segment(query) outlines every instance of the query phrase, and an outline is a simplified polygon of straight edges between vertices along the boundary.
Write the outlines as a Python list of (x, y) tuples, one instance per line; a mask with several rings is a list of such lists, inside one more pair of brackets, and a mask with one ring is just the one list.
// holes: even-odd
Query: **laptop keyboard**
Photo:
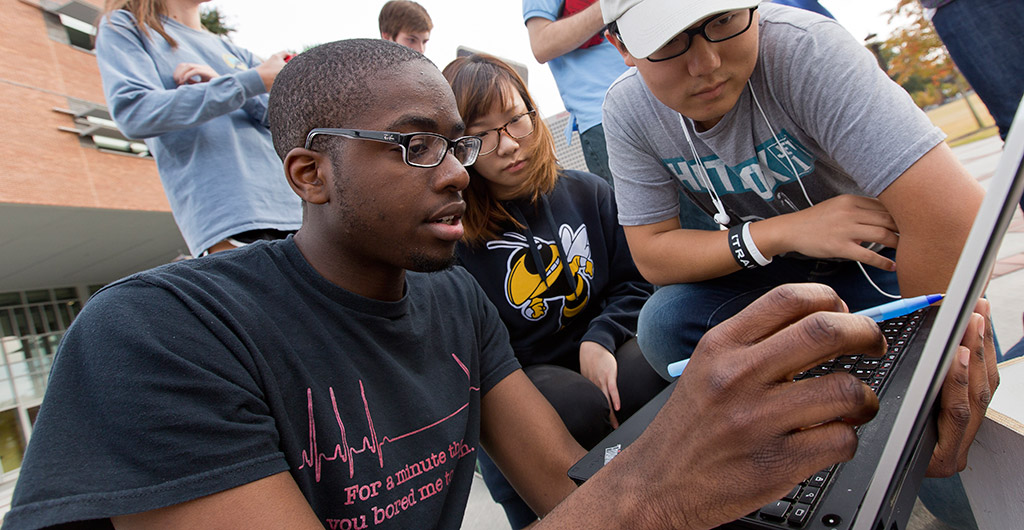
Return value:
[[(924, 319), (926, 310), (922, 309), (908, 315), (878, 323), (889, 346), (883, 358), (876, 358), (857, 355), (842, 356), (798, 374), (793, 380), (798, 380), (816, 377), (832, 373), (845, 372), (853, 374), (866, 384), (880, 396), (885, 389), (885, 384), (908, 344), (919, 328)], [(773, 522), (784, 528), (798, 528), (804, 526), (810, 519), (821, 495), (828, 483), (837, 466), (833, 466), (815, 474), (795, 487), (783, 498), (765, 506), (748, 516), (747, 519), (754, 519), (761, 523)]]

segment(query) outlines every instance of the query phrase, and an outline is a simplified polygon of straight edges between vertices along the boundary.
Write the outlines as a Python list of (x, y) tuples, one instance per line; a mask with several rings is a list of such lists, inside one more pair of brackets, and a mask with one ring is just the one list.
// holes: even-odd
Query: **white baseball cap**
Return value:
[(632, 56), (636, 58), (645, 58), (660, 48), (683, 30), (712, 15), (737, 9), (754, 7), (760, 4), (761, 0), (600, 0), (600, 6), (605, 24), (616, 22), (618, 31)]

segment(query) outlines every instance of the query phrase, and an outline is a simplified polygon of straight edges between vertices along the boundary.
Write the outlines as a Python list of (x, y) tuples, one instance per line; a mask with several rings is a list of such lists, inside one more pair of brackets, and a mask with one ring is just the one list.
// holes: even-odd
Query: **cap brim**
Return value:
[(665, 44), (681, 31), (714, 14), (737, 9), (754, 7), (760, 4), (760, 0), (647, 0), (634, 6), (620, 16), (616, 21), (618, 30), (627, 49), (633, 58), (645, 58)]

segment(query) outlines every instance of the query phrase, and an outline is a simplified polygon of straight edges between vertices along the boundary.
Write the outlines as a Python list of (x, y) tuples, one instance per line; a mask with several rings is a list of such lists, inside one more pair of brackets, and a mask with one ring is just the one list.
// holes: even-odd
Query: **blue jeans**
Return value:
[(955, 530), (978, 530), (977, 524), (958, 473), (946, 478), (925, 478), (922, 482), (918, 497), (922, 503), (936, 518)]
[[(854, 312), (890, 301), (868, 283), (855, 262), (788, 258), (776, 255), (771, 264), (755, 269), (739, 271), (726, 276), (696, 283), (667, 285), (658, 289), (644, 305), (639, 316), (637, 339), (641, 350), (656, 372), (668, 380), (667, 364), (690, 357), (701, 337), (714, 326), (736, 314), (756, 299), (778, 285), (789, 283), (812, 282), (822, 283), (832, 287)], [(864, 266), (872, 280), (888, 293), (899, 295), (896, 273)], [(891, 249), (886, 249), (881, 253), (892, 259), (896, 252)]]
[(1024, 4), (1019, 0), (957, 0), (937, 9), (932, 21), (933, 26), (949, 52), (956, 65), (984, 103), (995, 120), (1001, 135), (1004, 139), (1024, 93), (1024, 38), (1020, 35), (1024, 24)]
[(538, 516), (533, 511), (517, 493), (504, 477), (500, 470), (483, 449), (477, 451), (477, 460), (480, 468), (481, 474), (493, 500), (501, 506), (505, 513), (512, 530), (519, 530), (538, 520)]
[(1008, 360), (1019, 357), (1024, 355), (1024, 338), (1023, 338), (1008, 350), (1000, 357), (997, 358), (998, 362), (1002, 362)]

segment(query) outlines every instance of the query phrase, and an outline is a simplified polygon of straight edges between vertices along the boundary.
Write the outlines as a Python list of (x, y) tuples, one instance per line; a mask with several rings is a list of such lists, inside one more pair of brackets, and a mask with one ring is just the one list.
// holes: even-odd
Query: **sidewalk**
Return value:
[[(1024, 217), (1018, 208), (1002, 244), (987, 293), (992, 304), (993, 324), (1001, 347), (1005, 350), (1020, 340), (1024, 332), (1022, 317), (1024, 310), (1024, 230)], [(475, 478), (462, 528), (466, 530), (510, 530), (509, 525), (502, 510), (490, 497), (482, 480), (477, 476)], [(954, 153), (970, 172), (986, 189), (999, 161), (1003, 142), (996, 136), (954, 148)], [(908, 524), (908, 530), (948, 530), (947, 526), (937, 521), (918, 502)]]
[[(1018, 208), (1013, 218), (1002, 243), (987, 292), (992, 305), (993, 320), (996, 336), (1003, 350), (1010, 348), (1024, 335), (1024, 325), (1022, 325), (1022, 313), (1024, 309), (1024, 262), (1024, 217)], [(986, 188), (997, 166), (1002, 147), (1002, 141), (996, 136), (953, 149), (958, 158), (979, 181)]]

